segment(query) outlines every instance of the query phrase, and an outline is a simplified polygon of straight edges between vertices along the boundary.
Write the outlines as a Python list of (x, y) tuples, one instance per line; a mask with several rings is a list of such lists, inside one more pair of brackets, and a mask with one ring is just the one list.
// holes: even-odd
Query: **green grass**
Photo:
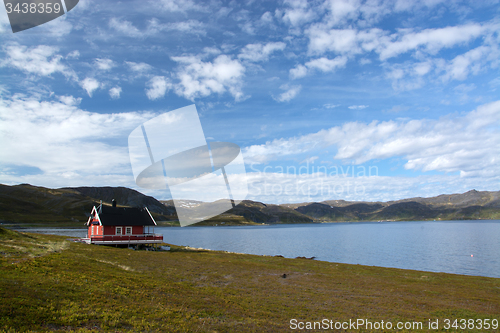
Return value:
[(59, 236), (24, 234), (0, 228), (0, 331), (13, 332), (23, 331), (134, 332), (267, 332), (290, 331), (290, 319), (317, 321), (326, 318), (338, 321), (361, 318), (377, 321), (423, 321), (450, 318), (500, 318), (500, 279), (331, 263), (318, 261), (192, 250), (174, 246), (170, 252), (136, 251), (70, 242)]

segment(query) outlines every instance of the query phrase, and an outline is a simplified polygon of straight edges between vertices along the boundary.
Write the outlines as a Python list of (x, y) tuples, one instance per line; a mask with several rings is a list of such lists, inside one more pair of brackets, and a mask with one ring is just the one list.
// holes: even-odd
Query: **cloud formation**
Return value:
[(76, 77), (75, 73), (65, 65), (61, 61), (63, 57), (57, 53), (59, 48), (45, 45), (41, 45), (29, 48), (25, 46), (15, 44), (6, 46), (4, 48), (7, 58), (0, 62), (0, 66), (7, 66), (16, 68), (26, 73), (42, 76), (49, 76), (55, 73), (60, 73), (67, 77)]
[[(422, 29), (412, 28), (398, 29), (394, 32), (375, 26), (383, 17), (404, 11), (409, 11), (422, 7), (432, 7), (438, 5), (441, 1), (417, 5), (413, 3), (403, 5), (402, 1), (380, 3), (345, 0), (339, 1), (332, 1), (310, 6), (301, 1), (292, 1), (287, 4), (292, 8), (289, 12), (301, 16), (303, 20), (294, 20), (302, 24), (288, 22), (293, 26), (303, 25), (303, 29), (299, 33), (308, 39), (306, 61), (290, 69), (290, 79), (297, 79), (307, 76), (313, 68), (326, 72), (331, 72), (336, 68), (345, 66), (347, 62), (359, 56), (368, 57), (374, 54), (386, 70), (386, 78), (392, 81), (392, 87), (398, 91), (418, 89), (430, 80), (446, 83), (453, 80), (464, 80), (469, 76), (491, 69), (498, 68), (500, 61), (500, 37), (498, 33), (500, 26), (496, 21), (477, 23), (469, 23)], [(311, 12), (322, 14), (322, 19), (313, 21), (307, 20), (304, 11), (306, 7)], [(327, 65), (327, 59), (342, 59), (342, 63)], [(464, 53), (463, 49), (475, 44), (480, 44)], [(407, 55), (411, 55), (415, 59), (400, 61)], [(359, 61), (365, 64), (372, 61), (364, 58)], [(452, 48), (459, 51), (449, 52)], [(454, 54), (454, 58), (448, 55)]]
[(285, 49), (286, 44), (282, 42), (268, 42), (270, 43), (263, 44), (259, 43), (246, 45), (238, 56), (238, 58), (249, 61), (254, 62), (263, 61), (267, 61), (269, 57), (273, 52), (277, 51), (281, 51)]
[(183, 13), (189, 11), (206, 11), (207, 9), (202, 5), (200, 5), (195, 2), (191, 0), (159, 0), (158, 3), (159, 7), (163, 10), (170, 12), (179, 12)]
[[(21, 182), (25, 180), (38, 185), (55, 186), (86, 185), (99, 185), (99, 179), (105, 184), (109, 183), (105, 176), (122, 181), (126, 184), (132, 184), (133, 180), (126, 144), (112, 144), (107, 140), (125, 137), (139, 124), (152, 117), (152, 114), (135, 112), (102, 114), (85, 111), (77, 107), (78, 101), (72, 96), (65, 96), (60, 98), (63, 102), (52, 100), (39, 101), (37, 97), (16, 96), (0, 98), (0, 141), (10, 143), (0, 150), (0, 159), (3, 171), (1, 176), (3, 182)], [(40, 170), (40, 174), (19, 176), (14, 170), (22, 167), (30, 167)]]
[(195, 56), (188, 56), (172, 57), (172, 59), (179, 64), (175, 75), (179, 81), (175, 86), (175, 93), (192, 101), (196, 98), (208, 96), (213, 93), (221, 94), (228, 92), (237, 100), (243, 99), (243, 93), (241, 89), (243, 83), (242, 81), (245, 71), (245, 67), (238, 61), (226, 55), (219, 55), (211, 62), (207, 62)]
[(374, 122), (369, 123), (351, 122), (307, 135), (285, 139), (276, 139), (261, 145), (255, 145), (245, 148), (244, 155), (249, 162), (262, 163), (285, 156), (312, 152), (318, 149), (332, 146), (337, 149), (333, 159), (360, 164), (374, 160), (380, 160), (397, 157), (406, 159), (405, 170), (437, 171), (450, 173), (459, 172), (461, 176), (469, 176), (500, 177), (500, 171), (496, 166), (499, 161), (500, 151), (500, 101), (482, 105), (463, 116), (454, 118), (446, 116), (436, 120), (424, 119), (419, 120)]
[(325, 57), (320, 58), (312, 60), (308, 62), (304, 65), (300, 65), (290, 70), (290, 79), (297, 79), (305, 76), (309, 73), (314, 70), (319, 70), (323, 72), (334, 72), (337, 68), (341, 68), (345, 66), (347, 62), (347, 57), (343, 56), (340, 56), (333, 59), (329, 59)]
[(294, 98), (298, 95), (302, 87), (299, 85), (290, 86), (286, 84), (279, 88), (286, 91), (282, 93), (279, 96), (274, 98), (276, 101), (281, 102), (288, 102)]
[(153, 68), (152, 66), (146, 63), (142, 62), (138, 63), (129, 61), (125, 61), (125, 65), (126, 63), (132, 71), (137, 72), (142, 74), (149, 71)]
[(115, 66), (114, 62), (110, 59), (95, 58), (95, 62), (97, 69), (104, 71), (108, 71), (114, 67), (116, 67)]
[(89, 97), (92, 97), (93, 92), (101, 87), (101, 85), (99, 81), (94, 78), (86, 77), (88, 78), (86, 78), (80, 82), (81, 87), (86, 91)]
[(163, 76), (155, 76), (148, 81), (146, 85), (146, 93), (147, 97), (151, 100), (155, 100), (163, 97), (166, 93), (172, 86), (168, 79)]
[(113, 99), (117, 99), (120, 98), (120, 95), (122, 91), (122, 88), (120, 87), (114, 87), (109, 90), (110, 97)]
[(347, 107), (352, 110), (357, 110), (364, 109), (368, 107), (368, 105), (354, 105)]

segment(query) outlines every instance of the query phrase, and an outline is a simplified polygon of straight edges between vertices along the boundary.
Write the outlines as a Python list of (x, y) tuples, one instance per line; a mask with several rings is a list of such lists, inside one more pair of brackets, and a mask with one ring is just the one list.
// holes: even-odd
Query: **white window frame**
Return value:
[(133, 231), (132, 227), (126, 227), (125, 231), (125, 235), (132, 235), (132, 231)]
[(95, 235), (94, 234), (94, 225), (91, 225), (91, 236)]
[(116, 227), (115, 230), (115, 235), (117, 235), (122, 236), (123, 234), (123, 228), (121, 227)]

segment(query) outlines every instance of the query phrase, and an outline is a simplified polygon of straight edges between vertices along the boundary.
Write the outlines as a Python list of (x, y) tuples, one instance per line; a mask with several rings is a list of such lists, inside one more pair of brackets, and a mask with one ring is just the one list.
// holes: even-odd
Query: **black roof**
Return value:
[(102, 225), (105, 226), (154, 226), (155, 223), (146, 208), (135, 208), (115, 207), (105, 206), (103, 204), (100, 208), (96, 208)]

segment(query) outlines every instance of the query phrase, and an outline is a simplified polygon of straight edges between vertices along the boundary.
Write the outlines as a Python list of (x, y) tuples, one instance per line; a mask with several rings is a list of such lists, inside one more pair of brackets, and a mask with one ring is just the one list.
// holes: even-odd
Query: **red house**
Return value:
[(87, 236), (83, 240), (89, 244), (111, 245), (146, 244), (155, 244), (163, 242), (163, 235), (154, 233), (154, 228), (157, 224), (147, 208), (134, 208), (116, 207), (116, 201), (113, 199), (113, 207), (102, 205), (93, 208), (87, 224), (88, 229)]

